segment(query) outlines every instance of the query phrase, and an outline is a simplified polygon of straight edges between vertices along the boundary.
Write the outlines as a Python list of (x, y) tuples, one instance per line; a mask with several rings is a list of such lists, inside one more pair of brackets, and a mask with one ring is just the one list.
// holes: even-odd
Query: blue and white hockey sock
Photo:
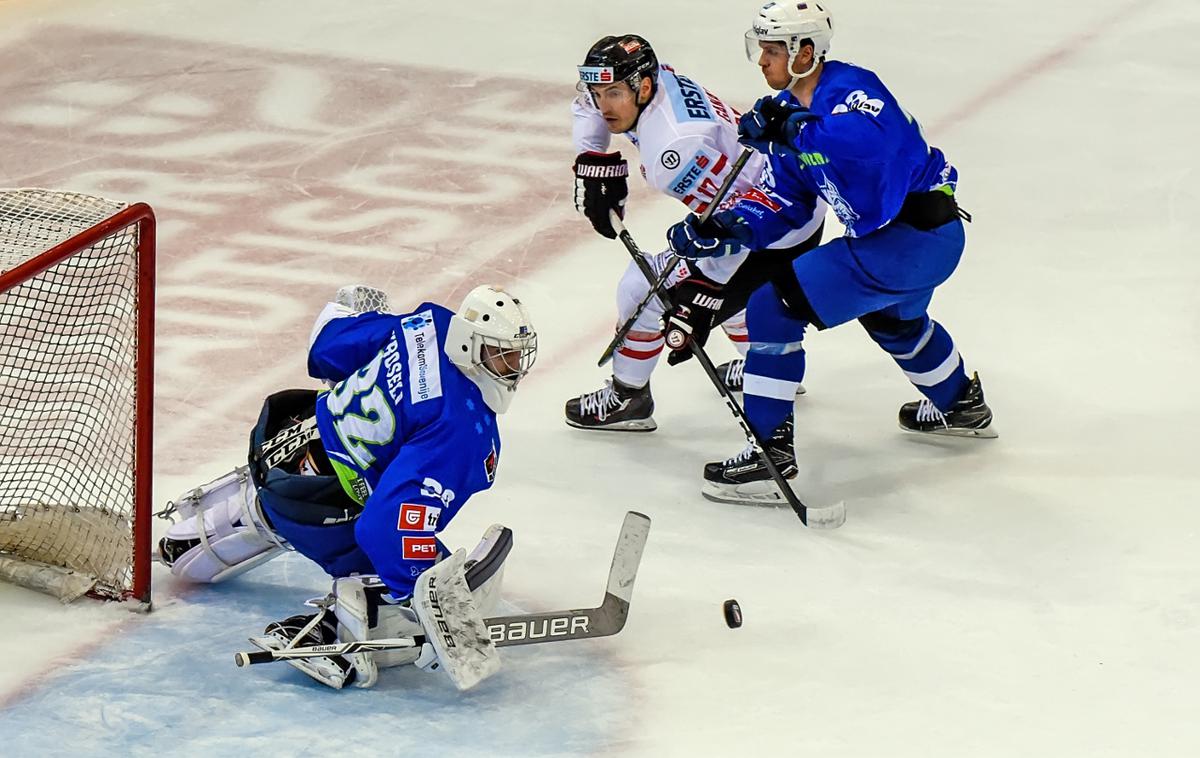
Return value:
[(917, 328), (906, 329), (904, 334), (892, 335), (871, 332), (872, 338), (889, 353), (914, 386), (940, 410), (944, 412), (950, 409), (962, 396), (969, 382), (962, 360), (949, 333), (938, 323), (925, 316)]
[(806, 364), (802, 340), (808, 323), (791, 315), (771, 287), (763, 287), (752, 296), (747, 309), (747, 322), (751, 336), (744, 374), (744, 394), (745, 412), (752, 428), (763, 439), (767, 439), (793, 410), (797, 390), (804, 376)]

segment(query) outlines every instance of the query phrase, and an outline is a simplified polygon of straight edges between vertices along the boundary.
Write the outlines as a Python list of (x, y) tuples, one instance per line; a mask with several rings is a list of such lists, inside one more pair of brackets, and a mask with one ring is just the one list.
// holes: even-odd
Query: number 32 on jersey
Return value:
[(344, 448), (360, 468), (365, 470), (376, 460), (368, 445), (385, 445), (391, 442), (395, 434), (396, 422), (394, 413), (381, 387), (376, 383), (384, 357), (382, 349), (369, 364), (334, 387), (327, 397), (327, 407), (333, 419), (333, 426)]

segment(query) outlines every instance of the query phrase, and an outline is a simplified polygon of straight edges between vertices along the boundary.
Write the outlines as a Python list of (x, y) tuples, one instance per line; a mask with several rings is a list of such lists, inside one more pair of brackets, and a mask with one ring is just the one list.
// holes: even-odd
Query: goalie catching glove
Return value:
[(667, 359), (669, 365), (676, 365), (692, 357), (689, 345), (693, 342), (702, 347), (706, 344), (716, 314), (724, 304), (723, 285), (707, 276), (693, 265), (683, 267), (688, 272), (685, 278), (678, 282), (671, 290), (672, 306), (666, 314), (665, 342), (670, 351)]
[(574, 164), (575, 182), (575, 206), (577, 211), (587, 217), (597, 232), (608, 239), (615, 239), (617, 235), (609, 219), (609, 212), (614, 210), (620, 218), (624, 218), (624, 207), (628, 194), (628, 165), (619, 152), (609, 153), (584, 152), (578, 155)]

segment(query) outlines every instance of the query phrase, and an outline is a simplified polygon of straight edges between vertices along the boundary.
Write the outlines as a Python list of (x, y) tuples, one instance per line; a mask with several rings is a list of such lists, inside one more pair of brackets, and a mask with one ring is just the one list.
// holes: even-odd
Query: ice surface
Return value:
[[(654, 378), (660, 429), (649, 436), (587, 435), (562, 424), (562, 402), (605, 379), (593, 362), (610, 337), (614, 285), (627, 260), (620, 246), (597, 237), (571, 210), (569, 111), (575, 63), (602, 33), (641, 32), (666, 60), (742, 108), (764, 91), (741, 46), (754, 2), (438, 3), (28, 2), (0, 4), (0, 173), (6, 185), (55, 186), (151, 203), (160, 215), (156, 500), (161, 502), (234, 466), (264, 394), (305, 383), (303, 351), (312, 317), (339, 285), (361, 280), (389, 290), (397, 307), (429, 298), (451, 302), (483, 280), (509, 285), (528, 303), (542, 335), (539, 363), (504, 422), (505, 450), (496, 489), (472, 502), (446, 535), (452, 545), (469, 545), (494, 520), (516, 531), (505, 583), (514, 606), (536, 611), (596, 604), (620, 517), (633, 508), (655, 519), (627, 628), (612, 639), (504, 651), (503, 672), (466, 696), (419, 671), (385, 671), (376, 691), (327, 692), (284, 665), (234, 669), (231, 655), (269, 621), (291, 614), (329, 582), (293, 555), (222, 587), (184, 591), (158, 575), (158, 609), (146, 616), (0, 590), (10, 651), (0, 666), (5, 754), (407, 755), (492, 755), (1185, 756), (1200, 754), (1200, 583), (1194, 429), (1199, 426), (1200, 256), (1196, 256), (1200, 99), (1195, 0), (1065, 2), (1029, 7), (964, 0), (921, 3), (837, 2), (834, 55), (874, 68), (961, 170), (960, 200), (975, 216), (962, 265), (932, 305), (984, 382), (1001, 436), (996, 442), (915, 440), (895, 430), (895, 409), (914, 394), (895, 367), (856, 326), (809, 336), (808, 394), (797, 401), (802, 495), (815, 502), (848, 501), (847, 525), (832, 533), (804, 530), (791, 513), (711, 504), (698, 496), (701, 463), (741, 449), (738, 429), (695, 367), (662, 368)], [(627, 224), (643, 248), (654, 248), (682, 208), (635, 187)], [(739, 599), (746, 625), (726, 629), (720, 602)]]

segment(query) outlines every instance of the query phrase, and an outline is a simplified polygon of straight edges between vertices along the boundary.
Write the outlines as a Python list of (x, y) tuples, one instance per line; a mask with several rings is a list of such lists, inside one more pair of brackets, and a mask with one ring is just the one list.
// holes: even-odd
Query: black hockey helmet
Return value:
[(586, 54), (584, 62), (578, 68), (581, 87), (625, 81), (636, 94), (644, 76), (650, 76), (653, 83), (657, 84), (658, 59), (650, 43), (639, 35), (626, 34), (617, 36), (606, 36), (595, 43)]

